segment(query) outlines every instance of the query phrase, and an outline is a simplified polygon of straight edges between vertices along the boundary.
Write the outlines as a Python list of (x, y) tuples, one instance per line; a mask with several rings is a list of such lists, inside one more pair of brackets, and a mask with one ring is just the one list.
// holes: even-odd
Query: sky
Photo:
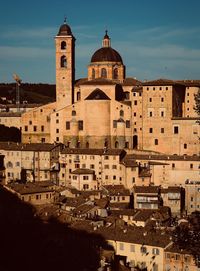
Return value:
[(1, 1), (0, 6), (0, 83), (6, 83), (13, 82), (12, 73), (16, 73), (21, 77), (22, 82), (33, 83), (55, 83), (55, 44), (54, 39), (65, 16), (76, 39), (76, 79), (87, 77), (87, 67), (94, 52), (101, 47), (103, 37), (106, 29), (111, 39), (111, 46), (120, 53), (126, 68), (126, 77), (134, 77), (140, 80), (153, 80), (161, 78), (174, 79), (200, 79), (200, 0), (103, 0), (99, 1), (91, 0), (58, 0), (54, 1), (40, 0), (31, 1), (27, 0), (11, 0), (9, 1)]

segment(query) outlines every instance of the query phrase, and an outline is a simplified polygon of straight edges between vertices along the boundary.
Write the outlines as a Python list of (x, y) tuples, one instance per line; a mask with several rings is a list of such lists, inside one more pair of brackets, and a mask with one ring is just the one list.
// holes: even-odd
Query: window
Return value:
[(158, 139), (155, 139), (154, 144), (157, 145), (158, 145)]
[(89, 176), (83, 176), (83, 180), (89, 180)]
[(16, 167), (19, 167), (20, 166), (20, 162), (16, 162)]
[(115, 148), (119, 148), (119, 144), (117, 140), (115, 143)]
[(157, 248), (153, 248), (152, 250), (152, 254), (157, 255), (159, 255), (159, 249)]
[(134, 115), (135, 118), (136, 116), (136, 112), (135, 111), (133, 115)]
[(131, 244), (130, 247), (130, 252), (135, 252), (135, 245)]
[(165, 116), (164, 111), (161, 111), (160, 114), (161, 117), (164, 117)]
[(60, 60), (60, 65), (62, 68), (66, 68), (67, 66), (67, 61), (66, 56), (62, 56)]
[(86, 147), (88, 150), (89, 146), (89, 142), (86, 142)]
[(109, 156), (107, 154), (104, 158), (104, 160), (109, 160)]
[(90, 169), (94, 169), (95, 168), (94, 164), (91, 164), (90, 167)]
[(164, 128), (161, 128), (161, 133), (164, 133)]
[(172, 168), (175, 168), (175, 163), (172, 163)]
[(130, 120), (126, 120), (126, 128), (130, 128)]
[(191, 197), (191, 201), (193, 201), (193, 197)]
[(162, 90), (162, 87), (159, 87), (159, 90)]
[(124, 111), (122, 110), (120, 110), (120, 117), (124, 117)]
[(32, 125), (32, 121), (29, 121), (29, 125)]
[(67, 42), (63, 41), (61, 43), (61, 50), (67, 49), (66, 48), (66, 43)]
[(107, 164), (105, 165), (104, 166), (105, 169), (109, 169), (109, 165)]
[(164, 98), (162, 96), (161, 101), (162, 102), (164, 102)]
[(187, 149), (187, 144), (185, 142), (184, 147), (184, 149)]
[(113, 77), (114, 79), (118, 79), (118, 69), (116, 68), (114, 68), (113, 73)]
[(149, 128), (149, 133), (153, 133), (153, 128)]
[(56, 123), (58, 124), (59, 123), (59, 119), (56, 119)]
[(59, 142), (59, 137), (56, 137), (56, 141)]
[(77, 101), (79, 101), (81, 97), (80, 92), (77, 92)]
[(193, 164), (190, 164), (190, 169), (193, 169)]
[(168, 90), (168, 87), (166, 87), (166, 90)]
[(151, 110), (149, 113), (149, 117), (152, 117), (153, 116), (153, 112)]
[(135, 105), (137, 105), (137, 101), (135, 99), (134, 104)]
[(178, 134), (179, 132), (179, 127), (178, 126), (174, 126), (174, 134)]
[(44, 143), (45, 143), (45, 138), (41, 138), (41, 142)]
[(56, 133), (59, 133), (59, 129), (56, 129)]
[(66, 130), (70, 130), (70, 122), (68, 121), (66, 121)]
[(95, 69), (92, 69), (92, 79), (95, 79)]
[(88, 184), (84, 184), (83, 187), (84, 191), (85, 190), (89, 189), (89, 185)]
[(113, 128), (117, 128), (117, 120), (113, 120)]
[(149, 102), (152, 102), (152, 98), (149, 98)]
[(113, 180), (116, 180), (116, 176), (114, 174), (113, 176)]
[(78, 126), (79, 130), (83, 130), (83, 121), (81, 120), (78, 121)]
[(74, 110), (72, 110), (72, 116), (76, 116), (76, 111)]
[(42, 124), (41, 129), (41, 131), (44, 132), (44, 126)]
[(125, 142), (125, 148), (128, 149), (129, 147), (129, 142), (127, 142), (129, 141)]
[(24, 126), (24, 129), (27, 133), (28, 129), (28, 126)]
[(101, 77), (103, 78), (107, 78), (107, 72), (105, 68), (102, 68), (101, 71)]
[(119, 250), (124, 250), (124, 243), (119, 243)]
[(132, 183), (135, 183), (135, 177), (132, 177)]
[(117, 165), (112, 165), (112, 169), (117, 169)]
[(147, 248), (145, 246), (141, 246), (140, 250), (142, 254), (143, 253), (147, 253)]
[(33, 131), (36, 132), (37, 130), (37, 126), (33, 126)]

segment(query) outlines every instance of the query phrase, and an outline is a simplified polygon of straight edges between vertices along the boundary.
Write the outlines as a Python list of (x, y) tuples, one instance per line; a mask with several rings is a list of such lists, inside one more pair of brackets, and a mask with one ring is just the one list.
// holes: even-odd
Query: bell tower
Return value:
[(65, 19), (63, 24), (61, 25), (58, 33), (55, 38), (56, 54), (56, 92), (57, 110), (71, 104), (73, 104), (74, 100), (74, 92), (75, 70), (75, 39), (71, 31), (71, 28), (67, 24)]

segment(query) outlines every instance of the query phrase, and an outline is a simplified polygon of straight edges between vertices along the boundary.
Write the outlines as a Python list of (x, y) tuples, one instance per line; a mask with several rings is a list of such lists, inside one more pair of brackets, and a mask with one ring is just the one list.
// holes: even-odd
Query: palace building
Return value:
[(103, 148), (114, 149), (126, 149), (130, 154), (133, 149), (157, 152), (172, 155), (199, 155), (199, 145), (200, 127), (197, 123), (198, 116), (194, 110), (194, 95), (199, 90), (200, 80), (177, 81), (162, 79), (146, 82), (142, 82), (135, 79), (126, 77), (126, 69), (121, 56), (111, 45), (111, 40), (106, 30), (102, 43), (102, 47), (92, 54), (88, 69), (88, 78), (75, 79), (75, 38), (69, 25), (65, 22), (60, 27), (55, 39), (56, 63), (56, 102), (38, 107), (22, 114), (22, 143), (38, 143), (43, 142), (47, 143), (62, 142), (70, 148), (86, 148), (99, 149)]

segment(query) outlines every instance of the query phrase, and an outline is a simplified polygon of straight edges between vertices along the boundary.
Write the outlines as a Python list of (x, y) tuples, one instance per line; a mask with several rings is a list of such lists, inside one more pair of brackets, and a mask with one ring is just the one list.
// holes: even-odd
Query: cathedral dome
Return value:
[(103, 47), (99, 49), (92, 55), (91, 62), (119, 62), (123, 63), (122, 59), (120, 55), (117, 51), (110, 47)]
[(72, 35), (72, 33), (71, 29), (69, 25), (67, 25), (66, 20), (67, 19), (65, 19), (63, 24), (61, 25), (58, 33), (57, 36), (65, 36)]

